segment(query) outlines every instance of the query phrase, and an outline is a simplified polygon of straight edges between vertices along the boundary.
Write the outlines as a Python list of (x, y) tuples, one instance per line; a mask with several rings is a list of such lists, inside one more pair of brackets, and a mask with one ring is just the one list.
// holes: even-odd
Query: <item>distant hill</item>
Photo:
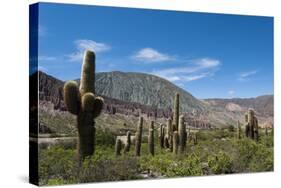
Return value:
[[(203, 122), (207, 122), (216, 127), (223, 127), (232, 124), (236, 124), (237, 120), (244, 123), (244, 114), (248, 108), (254, 108), (261, 123), (273, 122), (273, 95), (260, 96), (260, 97), (244, 99), (209, 99), (201, 100), (197, 99), (188, 92), (178, 87), (172, 83), (162, 78), (153, 75), (141, 73), (108, 72), (96, 73), (96, 94), (105, 97), (105, 111), (108, 113), (113, 113), (117, 112), (128, 115), (140, 116), (140, 114), (144, 114), (148, 117), (167, 118), (171, 116), (173, 104), (174, 96), (177, 91), (180, 95), (180, 102), (181, 112), (187, 115), (192, 123), (193, 120)], [(65, 109), (62, 99), (62, 90), (64, 82), (43, 72), (39, 72), (39, 92), (40, 100), (50, 101), (55, 104), (55, 108)], [(38, 77), (33, 75), (34, 79)]]

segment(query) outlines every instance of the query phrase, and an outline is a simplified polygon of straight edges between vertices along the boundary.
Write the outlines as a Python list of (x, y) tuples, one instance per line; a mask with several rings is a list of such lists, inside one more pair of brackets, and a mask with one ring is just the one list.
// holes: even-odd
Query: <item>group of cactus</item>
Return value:
[(162, 148), (166, 148), (168, 149), (175, 154), (182, 153), (186, 150), (186, 145), (187, 135), (186, 126), (184, 121), (184, 117), (183, 115), (179, 115), (179, 95), (177, 92), (175, 95), (174, 104), (173, 115), (173, 119), (170, 118), (168, 119), (166, 129), (164, 124), (160, 124), (159, 135), (159, 139), (160, 147)]
[(258, 141), (259, 137), (259, 134), (258, 121), (257, 117), (256, 117), (253, 109), (249, 109), (247, 113), (245, 115), (245, 119), (246, 123), (245, 128), (245, 136), (254, 140)]
[[(131, 143), (131, 132), (129, 131), (127, 131), (125, 144), (123, 152), (125, 154), (129, 152), (130, 151)], [(120, 156), (121, 155), (122, 145), (122, 140), (121, 142), (120, 138), (117, 137), (116, 139), (115, 146), (115, 154), (116, 156)]]

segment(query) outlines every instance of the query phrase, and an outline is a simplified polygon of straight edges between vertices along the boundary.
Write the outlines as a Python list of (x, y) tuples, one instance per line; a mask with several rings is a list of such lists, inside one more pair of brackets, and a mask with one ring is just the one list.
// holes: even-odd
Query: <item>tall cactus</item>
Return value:
[(131, 141), (131, 132), (129, 131), (127, 131), (126, 137), (126, 141), (124, 149), (124, 153), (126, 153), (130, 151)]
[(167, 128), (167, 134), (168, 138), (169, 148), (172, 153), (173, 149), (173, 132), (172, 119), (170, 118), (168, 119)]
[(165, 133), (163, 132), (165, 132), (164, 128), (165, 130), (164, 124), (160, 124), (159, 133), (159, 142), (161, 150), (163, 147), (164, 149), (164, 137)]
[(173, 152), (175, 155), (178, 154), (178, 149), (179, 139), (179, 135), (177, 131), (174, 131), (173, 134)]
[(122, 145), (121, 140), (118, 138), (116, 138), (115, 149), (115, 156), (120, 156), (121, 155), (121, 151)]
[(237, 139), (241, 139), (241, 128), (239, 120), (237, 122)]
[(179, 118), (179, 132), (178, 130), (179, 136), (179, 152), (182, 153), (185, 151), (186, 147), (186, 142), (187, 136), (186, 127), (184, 121), (184, 117), (182, 114)]
[(259, 137), (259, 132), (258, 121), (257, 117), (256, 117), (253, 109), (249, 109), (247, 115), (245, 115), (246, 124), (246, 128), (245, 133), (246, 131), (246, 136), (257, 141), (258, 141)]
[(93, 155), (95, 148), (95, 123), (94, 119), (99, 116), (102, 110), (103, 104), (103, 98), (95, 96), (95, 56), (94, 52), (90, 51), (86, 51), (84, 55), (83, 65), (82, 66), (80, 86), (78, 90), (78, 84), (74, 81), (69, 81), (65, 83), (64, 88), (64, 101), (67, 108), (69, 112), (77, 116), (78, 142), (78, 153), (80, 161), (84, 159), (85, 157)]
[(139, 119), (139, 123), (137, 129), (137, 131), (135, 137), (135, 154), (136, 156), (140, 156), (141, 147), (142, 137), (143, 120), (143, 117), (140, 117)]
[(148, 138), (149, 152), (153, 157), (154, 155), (154, 121), (151, 121), (151, 122), (148, 133)]
[(173, 120), (173, 129), (175, 129), (172, 131), (178, 131), (179, 121), (179, 93), (177, 93), (175, 94), (174, 105)]

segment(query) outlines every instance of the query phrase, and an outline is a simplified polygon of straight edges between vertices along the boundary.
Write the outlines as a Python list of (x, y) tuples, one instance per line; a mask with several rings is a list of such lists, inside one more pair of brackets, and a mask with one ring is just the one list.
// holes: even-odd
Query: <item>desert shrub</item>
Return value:
[(112, 146), (115, 144), (115, 135), (108, 129), (103, 130), (101, 129), (96, 129), (96, 143), (97, 145)]
[(212, 156), (209, 156), (208, 161), (208, 165), (213, 173), (216, 174), (225, 174), (232, 173), (233, 171), (232, 169), (233, 163), (230, 157), (225, 152), (221, 151), (217, 154)]
[(237, 155), (235, 161), (235, 168), (237, 172), (252, 172), (269, 171), (273, 170), (273, 149), (272, 147), (268, 147), (263, 143), (258, 143), (250, 139), (243, 139), (238, 141), (237, 141), (236, 145), (237, 149)]
[(44, 150), (40, 150), (39, 155), (39, 181), (41, 185), (46, 184), (47, 184), (49, 179), (66, 179), (71, 182), (75, 179), (75, 174), (73, 173), (75, 169), (75, 165), (77, 162), (75, 156), (75, 152), (72, 150), (67, 150), (60, 146), (54, 146), (49, 149)]
[(194, 154), (187, 156), (175, 156), (174, 157), (172, 153), (166, 153), (168, 154), (164, 154), (153, 156), (155, 157), (144, 156), (140, 157), (138, 163), (139, 161), (139, 167), (140, 171), (144, 171), (146, 170), (159, 173), (163, 176), (170, 177), (187, 176), (191, 176), (202, 175), (203, 173), (201, 166), (199, 157)]

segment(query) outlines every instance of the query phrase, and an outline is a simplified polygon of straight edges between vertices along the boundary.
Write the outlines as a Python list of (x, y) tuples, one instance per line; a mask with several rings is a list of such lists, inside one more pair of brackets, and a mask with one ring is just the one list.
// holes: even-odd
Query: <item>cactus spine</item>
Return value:
[(178, 130), (179, 136), (179, 152), (182, 153), (185, 151), (186, 147), (186, 142), (187, 136), (186, 127), (184, 123), (184, 117), (182, 114), (179, 119), (179, 132)]
[(149, 133), (148, 136), (149, 153), (153, 156), (154, 156), (154, 121), (151, 121), (151, 122), (148, 133)]
[(122, 144), (120, 139), (118, 138), (116, 138), (115, 149), (115, 154), (116, 156), (120, 156), (121, 154), (121, 149), (122, 145), (120, 144)]
[(99, 116), (102, 110), (103, 104), (103, 99), (94, 95), (95, 91), (95, 56), (94, 52), (90, 51), (85, 51), (81, 74), (80, 88), (78, 90), (78, 84), (73, 81), (69, 81), (65, 83), (64, 88), (64, 101), (67, 108), (69, 112), (77, 116), (78, 142), (77, 149), (78, 147), (78, 156), (80, 161), (84, 159), (85, 157), (93, 155), (95, 147), (95, 123), (94, 119)]
[(141, 147), (142, 137), (142, 133), (143, 121), (143, 117), (140, 117), (139, 119), (139, 123), (138, 125), (136, 134), (135, 139), (136, 144), (135, 145), (135, 154), (136, 156), (140, 156)]
[(127, 136), (126, 141), (126, 143), (124, 149), (124, 153), (126, 153), (130, 151), (131, 141), (131, 132), (129, 131), (127, 131), (126, 138)]
[(179, 139), (179, 135), (177, 131), (174, 131), (173, 136), (173, 152), (175, 155), (178, 154), (178, 149)]
[(174, 102), (174, 106), (173, 121), (173, 131), (176, 131), (174, 130), (178, 131), (179, 121), (179, 93), (176, 93), (175, 96)]

